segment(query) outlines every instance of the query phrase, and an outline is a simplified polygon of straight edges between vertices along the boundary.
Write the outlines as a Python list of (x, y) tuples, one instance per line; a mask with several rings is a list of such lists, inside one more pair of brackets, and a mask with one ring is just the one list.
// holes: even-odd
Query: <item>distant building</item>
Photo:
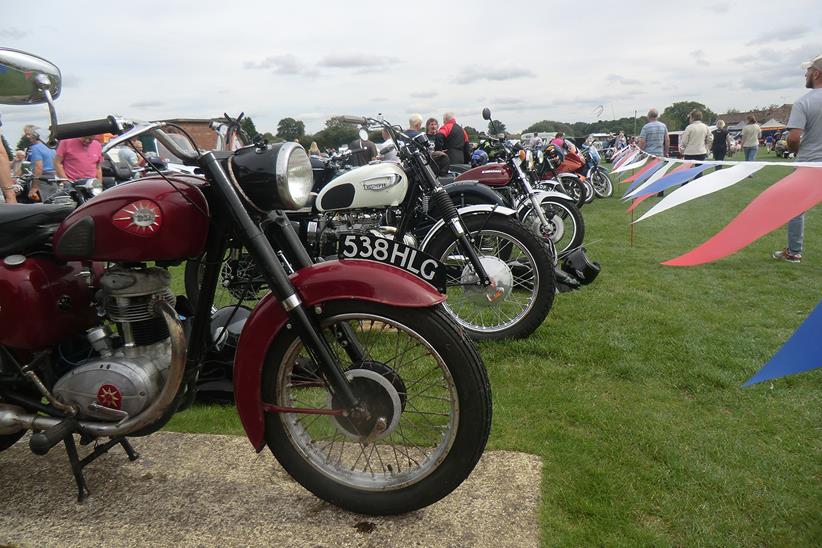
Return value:
[(196, 143), (198, 148), (202, 150), (214, 150), (217, 146), (217, 139), (218, 135), (216, 131), (210, 127), (212, 119), (196, 119), (179, 118), (175, 119), (163, 120), (169, 123), (173, 123), (182, 127), (193, 138)]
[(765, 121), (786, 124), (789, 118), (792, 106), (791, 104), (784, 104), (777, 108), (743, 112), (726, 113), (718, 115), (718, 119), (722, 119), (726, 122), (729, 131), (740, 131), (747, 123), (747, 116), (752, 115), (761, 126)]

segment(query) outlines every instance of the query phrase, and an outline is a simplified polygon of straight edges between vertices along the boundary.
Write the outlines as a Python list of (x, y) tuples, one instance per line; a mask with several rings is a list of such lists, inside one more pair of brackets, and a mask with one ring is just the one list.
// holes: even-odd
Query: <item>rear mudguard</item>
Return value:
[[(458, 208), (458, 212), (462, 218), (473, 215), (483, 215), (493, 212), (494, 214), (501, 215), (506, 217), (515, 216), (517, 212), (513, 209), (489, 204), (484, 204), (480, 205), (475, 205)], [(445, 221), (440, 218), (432, 227), (426, 235), (420, 245), (420, 250), (425, 251), (431, 240), (442, 230), (451, 230), (445, 226)]]
[[(434, 306), (446, 299), (433, 286), (398, 268), (385, 264), (363, 260), (347, 259), (343, 261), (332, 260), (303, 268), (290, 277), (305, 307), (308, 308), (326, 302), (338, 300), (361, 300), (407, 308), (422, 308)], [(270, 293), (261, 300), (244, 325), (238, 346), (234, 364), (234, 390), (237, 408), (242, 424), (251, 443), (258, 452), (265, 446), (264, 415), (261, 390), (262, 372), (268, 351), (272, 343), (288, 322), (288, 316), (279, 301)]]
[(444, 188), (449, 195), (460, 194), (471, 195), (476, 197), (478, 201), (493, 205), (505, 206), (505, 201), (499, 194), (489, 187), (476, 181), (459, 181), (445, 185)]

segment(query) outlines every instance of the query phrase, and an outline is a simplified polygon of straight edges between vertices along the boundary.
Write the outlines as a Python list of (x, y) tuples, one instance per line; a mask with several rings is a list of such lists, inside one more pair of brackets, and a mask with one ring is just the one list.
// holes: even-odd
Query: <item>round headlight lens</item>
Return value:
[(300, 144), (292, 143), (285, 143), (278, 153), (276, 170), (277, 174), (277, 192), (280, 199), (286, 209), (300, 209), (308, 203), (313, 183), (313, 173), (309, 157)]

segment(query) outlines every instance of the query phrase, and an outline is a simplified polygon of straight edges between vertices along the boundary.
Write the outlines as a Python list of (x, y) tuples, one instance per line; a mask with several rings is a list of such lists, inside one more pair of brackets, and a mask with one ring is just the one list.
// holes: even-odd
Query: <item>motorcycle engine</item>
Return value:
[[(396, 236), (396, 227), (381, 225), (383, 212), (352, 211), (354, 212), (339, 213), (308, 223), (308, 241), (313, 245), (318, 245), (322, 251), (321, 255), (329, 255), (335, 253), (337, 243), (344, 234), (367, 234), (393, 240)], [(412, 234), (404, 234), (401, 243), (411, 247), (417, 247), (417, 238)]]
[(107, 326), (94, 327), (87, 332), (88, 341), (100, 356), (85, 361), (72, 368), (56, 382), (52, 392), (63, 402), (78, 407), (80, 418), (115, 421), (120, 421), (143, 411), (161, 391), (171, 359), (171, 348), (168, 330), (164, 320), (154, 312), (156, 301), (162, 300), (174, 306), (175, 298), (170, 289), (170, 274), (162, 268), (135, 269), (116, 267), (106, 271), (101, 279), (102, 290), (98, 294), (98, 301), (105, 313), (105, 318), (117, 325), (122, 345), (115, 346), (115, 340)]

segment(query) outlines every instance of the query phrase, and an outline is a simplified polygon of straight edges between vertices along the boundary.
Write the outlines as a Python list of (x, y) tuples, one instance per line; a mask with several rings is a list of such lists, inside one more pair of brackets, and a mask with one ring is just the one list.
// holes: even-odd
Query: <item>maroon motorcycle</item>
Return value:
[[(442, 308), (444, 296), (411, 272), (421, 265), (407, 260), (407, 269), (368, 260), (335, 260), (313, 264), (282, 210), (303, 208), (311, 199), (312, 169), (306, 152), (295, 143), (257, 144), (222, 154), (181, 146), (183, 129), (163, 122), (143, 123), (114, 118), (58, 125), (53, 101), (60, 93), (60, 69), (43, 59), (18, 51), (0, 48), (0, 104), (50, 104), (52, 140), (106, 133), (116, 134), (116, 144), (151, 135), (203, 177), (160, 173), (112, 188), (81, 205), (1, 205), (0, 214), (0, 452), (10, 447), (30, 430), (29, 448), (39, 456), (63, 442), (76, 480), (80, 501), (89, 494), (82, 467), (118, 445), (133, 459), (138, 458), (128, 439), (152, 434), (193, 399), (199, 370), (222, 334), (210, 330), (212, 302), (229, 241), (238, 240), (246, 247), (271, 292), (261, 299), (244, 322), (234, 358), (235, 400), (243, 426), (256, 452), (268, 446), (284, 468), (312, 493), (347, 510), (370, 514), (396, 514), (421, 508), (447, 495), (469, 475), (484, 449), (490, 429), (491, 401), (486, 371), (474, 347)], [(197, 306), (172, 292), (169, 267), (205, 256)], [(388, 253), (410, 255), (403, 245), (389, 240)], [(95, 444), (83, 459), (79, 456), (74, 435), (82, 445)]]

